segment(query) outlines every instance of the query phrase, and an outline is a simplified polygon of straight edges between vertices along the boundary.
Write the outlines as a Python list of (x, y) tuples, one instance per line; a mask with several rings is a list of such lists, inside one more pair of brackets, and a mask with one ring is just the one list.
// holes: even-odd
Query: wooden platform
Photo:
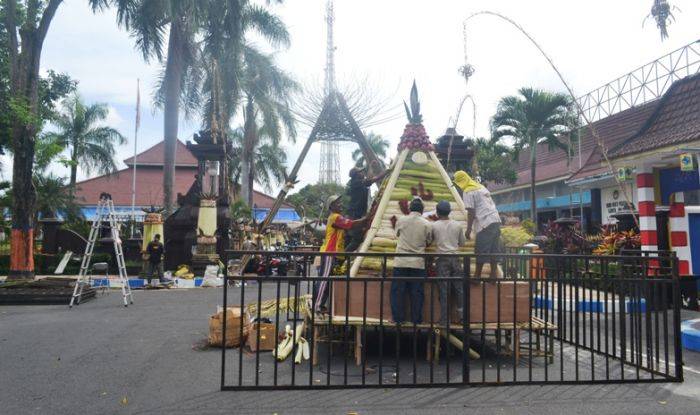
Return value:
[[(468, 331), (492, 331), (498, 342), (502, 334), (508, 346), (504, 351), (514, 354), (514, 358), (517, 365), (523, 348), (532, 348), (532, 356), (541, 356), (553, 360), (553, 336), (548, 336), (549, 346), (546, 352), (542, 348), (541, 336), (557, 329), (557, 325), (547, 322), (533, 315), (530, 321), (518, 322), (502, 322), (498, 323), (482, 322), (468, 324)], [(313, 331), (314, 365), (318, 364), (318, 343), (339, 343), (329, 335), (329, 326), (347, 326), (354, 329), (354, 349), (355, 361), (358, 366), (362, 363), (362, 348), (365, 347), (362, 334), (363, 328), (374, 327), (385, 327), (389, 329), (399, 328), (412, 330), (414, 329), (446, 331), (447, 327), (442, 325), (426, 323), (417, 324), (407, 323), (397, 324), (389, 320), (381, 320), (373, 318), (364, 318), (337, 316), (329, 317), (328, 315), (316, 314), (312, 322), (308, 320), (309, 324), (313, 323)], [(520, 342), (521, 334), (524, 330), (533, 332), (535, 339), (534, 345)], [(439, 349), (441, 335), (435, 337), (435, 345), (429, 344), (427, 360), (434, 359), (432, 351)], [(450, 324), (450, 332), (462, 333), (463, 327), (460, 323)]]
[[(49, 278), (45, 279), (23, 282), (6, 282), (0, 286), (0, 305), (54, 305), (59, 304), (68, 305), (73, 294), (75, 279), (67, 278)], [(83, 302), (95, 297), (96, 292), (93, 287), (85, 287), (82, 298)]]

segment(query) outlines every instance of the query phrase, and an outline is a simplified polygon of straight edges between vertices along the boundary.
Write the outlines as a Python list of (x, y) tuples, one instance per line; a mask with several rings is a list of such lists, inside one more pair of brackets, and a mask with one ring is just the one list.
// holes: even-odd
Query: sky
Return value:
[[(513, 27), (492, 16), (479, 16), (469, 20), (466, 30), (466, 48), (469, 62), (476, 70), (467, 87), (457, 70), (466, 61), (462, 21), (474, 12), (488, 10), (503, 13), (523, 26), (551, 57), (577, 95), (581, 95), (673, 50), (699, 39), (700, 2), (696, 0), (668, 0), (680, 10), (674, 10), (676, 21), (669, 26), (670, 37), (663, 43), (652, 19), (644, 21), (651, 8), (652, 0), (528, 0), (335, 0), (335, 20), (336, 72), (340, 84), (355, 79), (366, 79), (378, 95), (386, 98), (393, 114), (408, 95), (413, 80), (417, 83), (425, 126), (432, 139), (440, 136), (455, 116), (459, 102), (466, 93), (472, 94), (476, 104), (476, 125), (472, 124), (471, 106), (466, 106), (457, 126), (458, 132), (488, 136), (488, 123), (501, 97), (515, 94), (520, 87), (527, 86), (563, 92), (563, 86), (552, 69), (531, 43)], [(140, 152), (162, 140), (162, 113), (153, 108), (151, 94), (161, 66), (156, 62), (145, 62), (128, 35), (117, 27), (113, 11), (93, 14), (85, 0), (66, 0), (59, 9), (47, 37), (42, 56), (42, 69), (64, 72), (79, 81), (79, 93), (89, 103), (104, 102), (111, 108), (106, 123), (117, 129), (128, 138), (128, 143), (117, 149), (118, 162), (133, 155), (136, 78), (141, 79), (142, 117), (136, 148)], [(279, 64), (304, 84), (318, 85), (322, 82), (326, 51), (325, 0), (286, 0), (283, 5), (271, 6), (287, 25), (291, 35), (291, 47), (275, 51)], [(298, 188), (318, 179), (320, 145), (315, 144), (300, 171)], [(390, 156), (394, 155), (405, 121), (401, 118), (368, 129), (390, 140)], [(290, 167), (296, 160), (310, 128), (300, 125), (296, 143), (287, 140), (284, 144)], [(343, 143), (340, 152), (340, 177), (344, 181), (353, 162), (350, 155), (356, 144)], [(180, 141), (191, 140), (201, 120), (181, 120)], [(79, 170), (79, 178), (93, 177), (95, 173)]]

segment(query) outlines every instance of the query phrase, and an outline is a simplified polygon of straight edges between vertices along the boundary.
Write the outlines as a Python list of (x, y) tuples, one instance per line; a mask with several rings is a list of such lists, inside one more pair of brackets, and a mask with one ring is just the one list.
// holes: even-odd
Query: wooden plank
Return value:
[(64, 271), (68, 263), (72, 256), (73, 252), (71, 251), (66, 251), (66, 252), (59, 263), (55, 271), (54, 272), (55, 275), (63, 274)]

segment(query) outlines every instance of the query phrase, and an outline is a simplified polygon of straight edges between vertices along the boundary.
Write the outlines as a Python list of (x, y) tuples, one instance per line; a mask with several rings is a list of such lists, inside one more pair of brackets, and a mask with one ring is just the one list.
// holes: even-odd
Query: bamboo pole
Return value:
[[(392, 171), (385, 188), (381, 196), (381, 200), (376, 210), (370, 226), (364, 240), (356, 252), (363, 253), (367, 252), (373, 238), (381, 227), (382, 217), (387, 205), (391, 198), (391, 194), (394, 188), (402, 167), (408, 154), (409, 149), (404, 149), (399, 155), (392, 168)], [(350, 273), (350, 278), (357, 276), (362, 261), (362, 257), (355, 257)]]
[[(452, 334), (446, 331), (447, 330), (443, 331), (439, 329), (435, 329), (436, 332), (443, 337), (444, 337), (454, 346), (463, 351), (464, 350), (464, 346), (462, 341)], [(475, 359), (479, 359), (480, 357), (479, 353), (470, 348), (469, 351), (470, 358)], [(469, 334), (465, 333), (465, 336)]]

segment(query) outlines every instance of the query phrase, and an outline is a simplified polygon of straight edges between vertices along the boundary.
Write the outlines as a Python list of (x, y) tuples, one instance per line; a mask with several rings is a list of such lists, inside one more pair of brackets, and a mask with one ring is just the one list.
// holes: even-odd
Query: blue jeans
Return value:
[(411, 321), (416, 324), (422, 323), (422, 317), (424, 298), (424, 290), (423, 285), (425, 281), (426, 273), (425, 269), (407, 268), (394, 268), (393, 273), (393, 277), (407, 277), (420, 278), (420, 280), (412, 281), (402, 280), (396, 281), (392, 281), (390, 294), (391, 296), (391, 307), (393, 320), (397, 323), (402, 323), (404, 320), (404, 313), (405, 307), (404, 300), (407, 291), (410, 295), (411, 307)]

